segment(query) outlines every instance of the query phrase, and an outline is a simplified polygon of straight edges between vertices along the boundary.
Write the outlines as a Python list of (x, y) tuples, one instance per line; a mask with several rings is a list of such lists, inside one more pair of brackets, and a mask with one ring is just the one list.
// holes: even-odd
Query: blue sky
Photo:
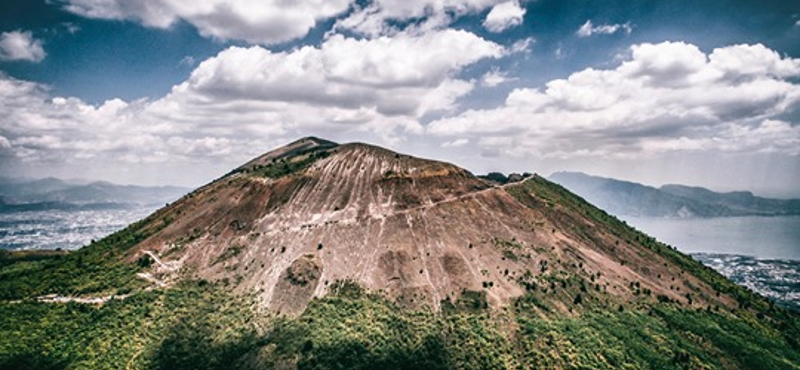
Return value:
[(199, 186), (256, 155), (302, 136), (315, 135), (343, 142), (365, 141), (418, 155), (451, 161), (478, 173), (494, 170), (543, 173), (573, 169), (657, 185), (665, 183), (697, 184), (721, 190), (748, 189), (767, 195), (800, 196), (800, 73), (800, 5), (795, 1), (563, 1), (425, 0), (394, 1), (299, 0), (287, 5), (279, 1), (215, 0), (186, 5), (177, 0), (34, 0), (0, 4), (0, 113), (0, 172), (12, 176), (90, 178), (125, 183)]

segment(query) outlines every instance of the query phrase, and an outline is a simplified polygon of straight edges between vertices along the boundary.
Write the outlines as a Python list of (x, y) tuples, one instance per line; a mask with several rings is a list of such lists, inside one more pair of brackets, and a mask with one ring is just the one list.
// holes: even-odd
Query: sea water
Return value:
[(0, 212), (0, 249), (16, 250), (27, 249), (57, 249), (72, 250), (77, 249), (87, 244), (93, 239), (97, 240), (118, 230), (146, 216), (156, 209), (145, 207), (137, 207), (126, 209), (82, 210), (47, 210), (25, 211), (10, 211)]
[(630, 225), (690, 255), (695, 259), (719, 272), (736, 283), (744, 286), (787, 307), (800, 311), (800, 216), (782, 216), (778, 217), (741, 217), (676, 219), (626, 217), (622, 218)]
[(630, 217), (622, 217), (627, 223), (665, 243), (669, 244), (686, 253), (714, 253), (750, 256), (759, 259), (783, 259), (800, 260), (800, 216), (750, 217), (690, 218), (682, 219)]

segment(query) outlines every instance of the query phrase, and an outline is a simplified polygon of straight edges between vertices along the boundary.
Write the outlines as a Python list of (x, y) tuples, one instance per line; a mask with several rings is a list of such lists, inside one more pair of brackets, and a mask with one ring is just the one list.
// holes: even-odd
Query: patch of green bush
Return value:
[(261, 176), (275, 179), (283, 177), (303, 170), (318, 160), (330, 156), (330, 151), (318, 148), (314, 148), (314, 150), (298, 154), (294, 156), (279, 159), (271, 163), (254, 167), (251, 174), (257, 176)]

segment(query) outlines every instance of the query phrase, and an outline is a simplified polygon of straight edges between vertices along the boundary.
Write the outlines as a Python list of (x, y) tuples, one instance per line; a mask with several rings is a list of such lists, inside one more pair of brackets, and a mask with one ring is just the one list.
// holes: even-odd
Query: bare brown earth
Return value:
[(306, 138), (265, 154), (159, 211), (160, 222), (168, 225), (130, 250), (130, 262), (146, 255), (158, 259), (146, 273), (157, 282), (196, 277), (225, 283), (235, 292), (255, 295), (263, 308), (292, 315), (302, 311), (309, 300), (327, 294), (338, 280), (351, 280), (406, 307), (440, 309), (443, 301), (456, 301), (467, 291), (485, 292), (490, 307), (503, 308), (532, 287), (549, 292), (556, 307), (567, 313), (577, 294), (559, 288), (555, 284), (581, 284), (584, 297), (611, 306), (619, 302), (654, 301), (659, 296), (699, 307), (712, 305), (732, 307), (735, 301), (724, 294), (718, 295), (709, 283), (687, 273), (662, 251), (614, 231), (604, 224), (586, 215), (588, 211), (550, 200), (535, 189), (547, 181), (537, 176), (500, 187), (451, 164), (412, 157), (365, 144), (340, 145), (314, 138)]

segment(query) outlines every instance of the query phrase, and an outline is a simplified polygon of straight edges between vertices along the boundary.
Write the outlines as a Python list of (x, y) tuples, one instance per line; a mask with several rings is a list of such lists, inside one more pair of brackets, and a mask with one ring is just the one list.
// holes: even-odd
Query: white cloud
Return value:
[(587, 20), (575, 33), (580, 37), (588, 37), (594, 34), (613, 34), (619, 31), (623, 31), (628, 34), (632, 33), (632, 29), (629, 23), (621, 24), (612, 24), (610, 25), (606, 24), (595, 26), (592, 24), (591, 20)]
[(45, 58), (46, 54), (42, 46), (42, 41), (33, 38), (31, 32), (27, 31), (13, 31), (0, 34), (0, 60), (19, 60), (35, 62), (39, 62)]
[(800, 156), (800, 129), (785, 121), (766, 119), (751, 125), (729, 124), (722, 124), (713, 136), (689, 137), (685, 136), (677, 137), (654, 137), (645, 139), (643, 145), (653, 152), (690, 151), (702, 151), (712, 147), (723, 151), (734, 152), (780, 153), (792, 156)]
[(111, 152), (118, 149), (137, 151), (136, 143), (157, 133), (165, 133), (157, 127), (147, 125), (146, 121), (138, 125), (131, 125), (132, 117), (141, 110), (141, 102), (128, 103), (118, 100), (110, 100), (98, 106), (92, 106), (74, 98), (50, 98), (43, 86), (2, 76), (0, 80), (0, 110), (7, 112), (0, 120), (0, 134), (6, 137), (17, 157), (27, 161), (40, 161), (61, 160), (74, 157), (79, 158), (90, 157), (99, 152)]
[(64, 29), (70, 34), (75, 34), (80, 31), (80, 27), (78, 25), (68, 22), (60, 24), (64, 27)]
[(192, 68), (193, 67), (197, 64), (197, 60), (192, 56), (188, 55), (184, 57), (178, 62), (179, 67), (180, 66), (184, 66)]
[(474, 82), (456, 78), (461, 69), (482, 59), (502, 57), (506, 52), (502, 47), (466, 31), (442, 30), (419, 35), (401, 34), (367, 40), (334, 35), (317, 47), (308, 46), (285, 52), (273, 52), (260, 46), (231, 47), (200, 63), (186, 81), (175, 86), (167, 96), (153, 101), (143, 100), (128, 102), (116, 99), (94, 106), (75, 98), (50, 96), (45, 86), (0, 75), (0, 135), (6, 138), (15, 158), (32, 163), (79, 161), (121, 160), (131, 163), (194, 163), (228, 161), (224, 166), (231, 166), (265, 150), (267, 143), (278, 145), (301, 134), (332, 135), (343, 132), (363, 132), (381, 138), (388, 144), (425, 132), (418, 120), (424, 115), (453, 109), (458, 99), (473, 90)]
[(466, 14), (472, 12), (478, 12), (500, 2), (497, 0), (411, 0), (405, 1), (383, 0), (377, 0), (373, 2), (386, 18), (399, 20), (406, 19), (420, 18), (433, 13), (446, 12), (451, 12), (455, 14)]
[(561, 60), (565, 59), (566, 55), (562, 46), (559, 46), (554, 52), (554, 56), (557, 60)]
[(522, 24), (526, 10), (520, 6), (519, 2), (513, 1), (508, 1), (506, 2), (495, 5), (487, 15), (483, 25), (485, 28), (491, 32), (499, 33), (509, 28)]
[(544, 89), (524, 88), (512, 90), (502, 107), (484, 110), (469, 110), (459, 115), (435, 120), (427, 128), (428, 133), (444, 137), (480, 138), (477, 145), (511, 156), (535, 155), (562, 158), (599, 155), (622, 157), (682, 150), (744, 152), (775, 152), (796, 155), (800, 136), (800, 125), (780, 121), (777, 117), (800, 113), (800, 85), (795, 81), (800, 74), (800, 60), (781, 56), (762, 45), (737, 45), (716, 49), (707, 55), (691, 44), (666, 42), (659, 44), (645, 44), (632, 46), (630, 58), (614, 69), (606, 70), (585, 69), (564, 79), (549, 81)]
[[(355, 10), (347, 17), (336, 22), (334, 29), (345, 29), (372, 37), (384, 35), (389, 35), (413, 29), (423, 32), (442, 28), (450, 23), (452, 19), (467, 14), (474, 14), (505, 1), (503, 0), (408, 0), (404, 1), (386, 0), (374, 0), (363, 6), (355, 5)], [(414, 23), (406, 29), (399, 28), (390, 21), (398, 21), (403, 22), (411, 20), (422, 20)]]
[(196, 27), (203, 36), (224, 40), (242, 40), (257, 44), (271, 44), (295, 39), (305, 35), (321, 21), (345, 12), (349, 5), (349, 0), (304, 0), (292, 1), (270, 0), (216, 0), (188, 2), (180, 0), (67, 0), (66, 10), (87, 17), (92, 18), (136, 21), (146, 26), (166, 29), (181, 19)]
[(457, 98), (471, 90), (471, 83), (453, 79), (453, 75), (463, 67), (485, 58), (502, 56), (504, 51), (502, 47), (465, 31), (443, 30), (416, 36), (402, 34), (368, 40), (348, 38), (338, 35), (331, 36), (319, 47), (308, 46), (289, 52), (275, 53), (258, 46), (246, 48), (232, 47), (201, 63), (188, 80), (174, 90), (172, 95), (182, 95), (211, 97), (215, 101), (242, 100), (309, 104), (320, 107), (337, 107), (343, 109), (369, 109), (387, 116), (401, 115), (417, 117), (436, 109), (449, 109)]
[(421, 33), (445, 28), (454, 19), (466, 14), (476, 14), (486, 9), (493, 8), (487, 20), (487, 28), (510, 27), (520, 23), (524, 11), (517, 2), (506, 0), (374, 0), (361, 4), (346, 0), (300, 0), (287, 2), (280, 0), (214, 0), (187, 3), (181, 0), (65, 0), (65, 10), (82, 16), (92, 18), (134, 21), (149, 27), (167, 28), (179, 21), (184, 21), (196, 27), (202, 36), (223, 40), (243, 40), (253, 44), (269, 45), (301, 38), (322, 21), (346, 14), (347, 16), (336, 21), (332, 32), (347, 30), (371, 37), (385, 36), (414, 31)]
[(515, 78), (509, 78), (506, 73), (494, 68), (489, 71), (482, 76), (481, 81), (481, 85), (487, 87), (495, 87), (501, 84), (511, 81), (515, 80)]
[(6, 138), (2, 136), (0, 136), (0, 149), (10, 149), (11, 147), (10, 141)]
[(346, 0), (300, 0), (287, 2), (279, 0), (214, 0), (188, 3), (180, 0), (66, 0), (65, 9), (81, 16), (92, 18), (136, 21), (148, 27), (167, 28), (181, 20), (193, 24), (203, 36), (226, 40), (242, 40), (255, 44), (272, 44), (296, 39), (304, 36), (321, 21), (346, 13), (353, 8), (347, 17), (337, 20), (334, 29), (345, 29), (373, 37), (394, 34), (405, 30), (396, 27), (397, 22), (414, 21), (410, 27), (419, 29), (423, 32), (442, 28), (461, 15), (472, 14), (494, 7), (487, 18), (487, 26), (493, 29), (506, 28), (520, 23), (524, 10), (516, 3), (502, 0), (374, 0), (362, 5)]
[(529, 53), (531, 47), (536, 40), (532, 36), (524, 39), (519, 40), (513, 43), (509, 51), (511, 53)]
[(452, 141), (444, 142), (440, 147), (447, 148), (461, 147), (466, 145), (469, 144), (470, 140), (465, 138), (461, 138)]

